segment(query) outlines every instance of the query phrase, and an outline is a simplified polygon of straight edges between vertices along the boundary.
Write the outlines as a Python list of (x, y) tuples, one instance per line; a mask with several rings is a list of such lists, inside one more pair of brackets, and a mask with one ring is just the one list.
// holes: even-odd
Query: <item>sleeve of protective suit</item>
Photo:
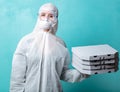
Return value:
[(26, 54), (25, 56), (26, 47), (25, 49), (26, 46), (25, 41), (24, 43), (23, 38), (19, 43), (13, 57), (12, 66), (11, 78), (10, 85), (10, 92), (24, 92), (24, 88), (25, 80), (26, 80), (25, 78), (26, 76), (25, 77), (26, 73), (26, 68), (27, 70), (26, 63)]
[(64, 63), (64, 66), (62, 71), (61, 78), (60, 76), (61, 80), (62, 80), (73, 83), (76, 82), (82, 81), (83, 80), (89, 77), (89, 75), (80, 73), (78, 70), (74, 69), (69, 69), (68, 67), (70, 59), (69, 53), (67, 53)]

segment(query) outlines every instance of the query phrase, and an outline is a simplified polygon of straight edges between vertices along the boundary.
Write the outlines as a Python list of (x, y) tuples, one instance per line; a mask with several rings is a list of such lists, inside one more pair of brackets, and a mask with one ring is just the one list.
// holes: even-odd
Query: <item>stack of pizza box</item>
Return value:
[(118, 64), (119, 58), (118, 51), (113, 48), (110, 46), (106, 44), (102, 45), (98, 45), (88, 46), (84, 46), (72, 47), (72, 66), (78, 70), (82, 73), (91, 75), (94, 74), (109, 73), (114, 72), (118, 70)]

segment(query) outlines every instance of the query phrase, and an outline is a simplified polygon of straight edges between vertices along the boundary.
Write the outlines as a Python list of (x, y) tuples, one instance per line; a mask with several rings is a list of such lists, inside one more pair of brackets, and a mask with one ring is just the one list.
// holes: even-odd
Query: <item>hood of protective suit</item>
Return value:
[(38, 16), (36, 25), (34, 29), (34, 31), (43, 31), (45, 29), (50, 28), (50, 31), (49, 32), (53, 34), (55, 34), (57, 30), (58, 24), (58, 8), (57, 10), (56, 6), (52, 5), (54, 4), (48, 3), (43, 5), (42, 5), (39, 10), (38, 14), (40, 15), (43, 11), (47, 11), (51, 12), (54, 16), (54, 20), (52, 22), (50, 21), (43, 20), (45, 21), (41, 20), (40, 20), (39, 16)]
[[(33, 36), (34, 40), (31, 46), (29, 54), (30, 60), (36, 58), (41, 58), (44, 52), (49, 53), (51, 52), (51, 50), (49, 50), (54, 48), (54, 49), (57, 53), (57, 49), (55, 47), (57, 46), (59, 47), (59, 45), (54, 46), (56, 45), (54, 45), (54, 43), (56, 44), (56, 42), (61, 43), (59, 44), (63, 45), (63, 47), (61, 48), (60, 46), (61, 49), (64, 48), (65, 44), (64, 43), (61, 39), (56, 36), (55, 35), (55, 34), (57, 30), (58, 18), (57, 20), (58, 16), (58, 9), (53, 4), (49, 3), (42, 5), (40, 8), (38, 13), (40, 14), (44, 11), (48, 11), (52, 13), (54, 16), (54, 21), (52, 23), (48, 21), (39, 20), (41, 19), (38, 17), (37, 22), (34, 29), (32, 33), (32, 38)], [(51, 27), (50, 31), (46, 32), (43, 30), (46, 29), (49, 27)], [(49, 48), (49, 49), (44, 48), (46, 47)]]

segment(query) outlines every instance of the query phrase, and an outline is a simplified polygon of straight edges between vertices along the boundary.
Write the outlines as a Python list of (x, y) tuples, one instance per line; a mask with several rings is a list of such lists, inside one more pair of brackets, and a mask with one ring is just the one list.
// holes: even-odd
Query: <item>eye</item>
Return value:
[(42, 12), (41, 17), (44, 17), (45, 15), (45, 13), (43, 13)]
[(53, 17), (52, 13), (51, 15), (49, 15), (50, 18), (54, 18)]

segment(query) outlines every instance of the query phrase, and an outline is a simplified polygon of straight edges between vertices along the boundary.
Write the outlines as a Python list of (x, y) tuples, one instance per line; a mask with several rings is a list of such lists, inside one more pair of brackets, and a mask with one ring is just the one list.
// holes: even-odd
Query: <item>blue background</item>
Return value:
[[(57, 6), (59, 10), (59, 25), (57, 35), (63, 39), (67, 45), (71, 55), (71, 47), (76, 46), (92, 45), (103, 44), (108, 44), (119, 51), (120, 51), (120, 0), (0, 0), (0, 92), (8, 92), (9, 90), (10, 78), (11, 71), (12, 57), (18, 43), (21, 38), (32, 31), (35, 25), (37, 17), (37, 13), (40, 6), (45, 3), (47, 2), (51, 2)], [(81, 82), (77, 83), (69, 83), (61, 81), (63, 88), (64, 92), (120, 92), (120, 71), (118, 71), (114, 73), (106, 74), (94, 75), (87, 79)], [(71, 64), (70, 67), (72, 67)]]

